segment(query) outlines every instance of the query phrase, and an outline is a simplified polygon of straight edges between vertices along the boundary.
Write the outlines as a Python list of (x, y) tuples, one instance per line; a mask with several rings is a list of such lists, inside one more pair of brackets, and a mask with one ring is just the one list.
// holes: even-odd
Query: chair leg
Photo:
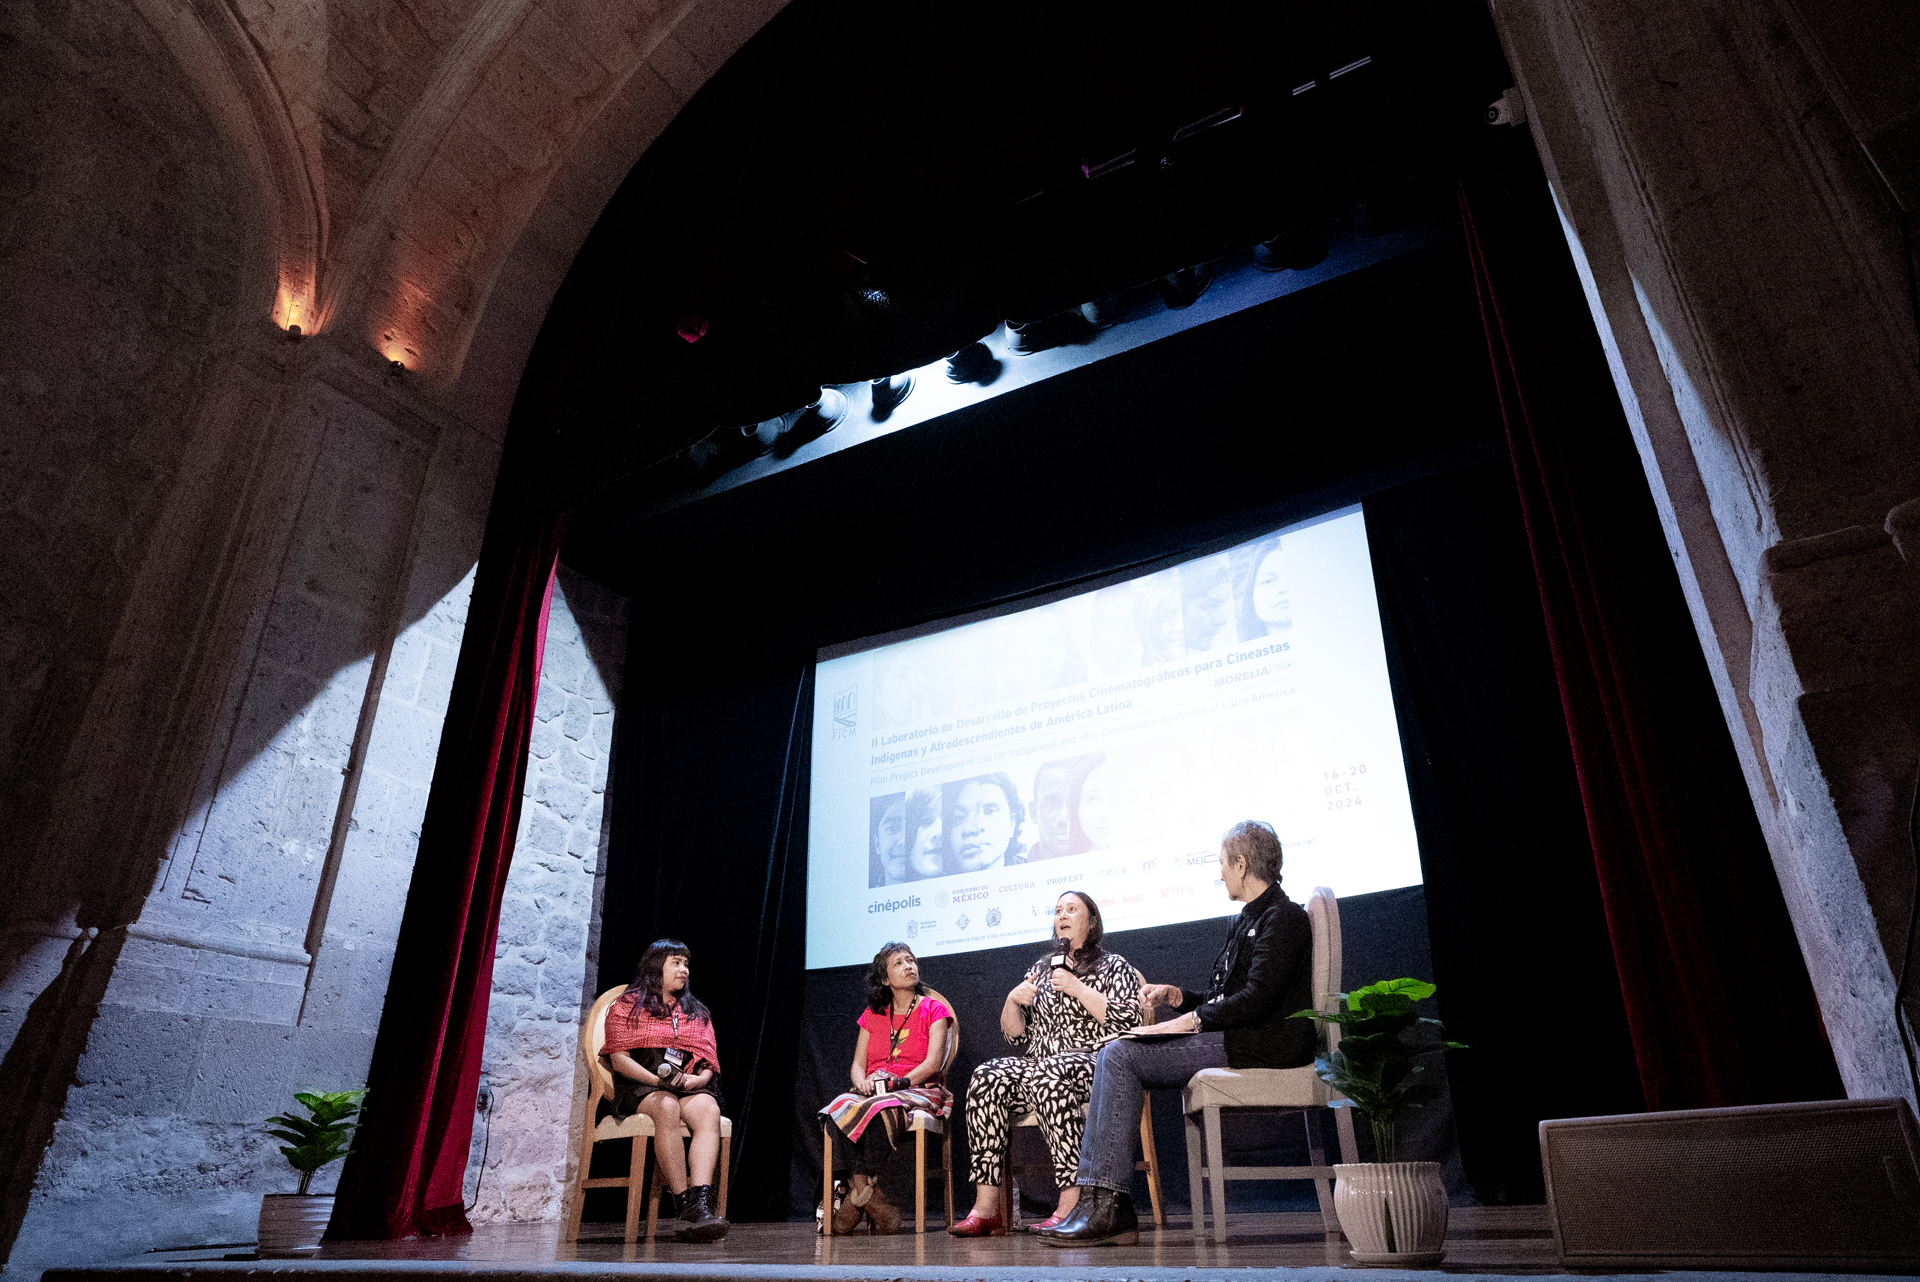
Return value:
[(1152, 1124), (1151, 1093), (1145, 1093), (1143, 1097), (1140, 1125), (1143, 1159), (1142, 1165), (1146, 1171), (1151, 1205), (1156, 1228), (1161, 1230), (1165, 1226), (1160, 1175)]
[(834, 1123), (825, 1122), (822, 1131), (823, 1153), (823, 1174), (822, 1233), (826, 1236), (832, 1236), (834, 1211), (833, 1200), (833, 1163), (831, 1138), (827, 1128)]
[(950, 1227), (955, 1223), (954, 1208), (954, 1182), (951, 1158), (951, 1148), (952, 1138), (951, 1134), (943, 1134), (941, 1144), (942, 1161), (945, 1189), (944, 1199), (945, 1219), (946, 1226)]
[(659, 1162), (655, 1160), (649, 1189), (646, 1234), (646, 1240), (651, 1243), (656, 1239), (659, 1207), (661, 1196), (665, 1186)]
[(1360, 1162), (1356, 1141), (1352, 1107), (1332, 1108), (1335, 1117), (1339, 1146), (1343, 1163), (1351, 1164)]
[(716, 1212), (721, 1218), (725, 1218), (728, 1198), (728, 1190), (730, 1167), (730, 1136), (723, 1136), (721, 1142), (720, 1162), (718, 1174), (717, 1203)]
[(1224, 1150), (1221, 1134), (1220, 1107), (1209, 1105), (1203, 1111), (1203, 1120), (1212, 1173), (1211, 1206), (1214, 1222), (1214, 1241), (1222, 1246), (1226, 1243), (1225, 1198), (1226, 1184)]
[(926, 1230), (926, 1129), (919, 1129), (915, 1131), (916, 1149), (915, 1153), (916, 1235), (924, 1235)]
[(1186, 1134), (1190, 1191), (1190, 1205), (1194, 1232), (1197, 1239), (1205, 1233), (1206, 1221), (1203, 1175), (1204, 1153), (1204, 1139), (1200, 1125), (1193, 1114), (1186, 1114), (1184, 1118)]
[[(626, 1190), (626, 1201), (624, 1243), (632, 1245), (638, 1237), (640, 1212), (645, 1195), (649, 1139), (644, 1136), (634, 1136), (632, 1146)], [(657, 1162), (655, 1172), (657, 1178)]]
[(999, 1212), (1001, 1221), (1009, 1233), (1013, 1231), (1012, 1210), (1012, 1183), (1011, 1172), (1008, 1162), (1010, 1152), (1002, 1160), (1002, 1179), (999, 1189)]
[(1325, 1178), (1316, 1176), (1313, 1181), (1323, 1223), (1323, 1232), (1332, 1233), (1337, 1231), (1338, 1220), (1332, 1201), (1332, 1172), (1327, 1167), (1321, 1129), (1316, 1123), (1316, 1115), (1320, 1110), (1308, 1108), (1302, 1111), (1301, 1115), (1307, 1137), (1311, 1167), (1327, 1170)]
[(586, 1182), (590, 1175), (591, 1159), (595, 1142), (593, 1113), (598, 1100), (596, 1096), (589, 1101), (586, 1122), (583, 1128), (583, 1136), (574, 1188), (572, 1196), (567, 1229), (564, 1240), (570, 1242), (577, 1241), (583, 1216)]

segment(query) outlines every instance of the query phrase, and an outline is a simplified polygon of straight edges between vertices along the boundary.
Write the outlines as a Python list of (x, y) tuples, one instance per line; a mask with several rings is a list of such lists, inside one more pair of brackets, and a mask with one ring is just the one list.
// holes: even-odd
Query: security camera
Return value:
[(1485, 117), (1488, 125), (1523, 125), (1527, 119), (1526, 107), (1516, 88), (1510, 87), (1494, 102), (1487, 107)]

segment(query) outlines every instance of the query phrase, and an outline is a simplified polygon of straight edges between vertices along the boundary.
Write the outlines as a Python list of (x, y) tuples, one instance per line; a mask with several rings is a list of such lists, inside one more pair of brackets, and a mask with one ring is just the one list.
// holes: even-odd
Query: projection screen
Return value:
[(1420, 869), (1363, 519), (1357, 505), (1123, 583), (900, 641), (881, 638), (820, 651), (816, 672), (809, 816), (807, 967), (864, 963), (884, 941), (904, 939), (925, 957), (1048, 938), (1053, 901), (1068, 888), (1092, 894), (1110, 931), (1237, 913), (1220, 886), (1217, 859), (1221, 832), (1246, 817), (1272, 822), (1284, 845), (1283, 887), (1298, 903), (1318, 884), (1345, 896), (1419, 883)]

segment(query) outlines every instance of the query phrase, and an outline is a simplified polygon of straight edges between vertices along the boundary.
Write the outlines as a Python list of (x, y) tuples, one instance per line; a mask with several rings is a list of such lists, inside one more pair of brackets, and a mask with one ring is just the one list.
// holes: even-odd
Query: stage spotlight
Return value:
[(1006, 321), (1009, 350), (1016, 355), (1029, 355), (1055, 347), (1081, 344), (1091, 340), (1098, 331), (1080, 309), (1076, 308), (1029, 321)]
[(1316, 230), (1304, 226), (1294, 228), (1255, 246), (1253, 253), (1254, 264), (1261, 271), (1303, 270), (1318, 264), (1327, 257), (1328, 247), (1325, 238)]
[(822, 387), (820, 398), (794, 415), (787, 416), (788, 426), (773, 442), (772, 451), (775, 458), (788, 458), (803, 445), (824, 435), (841, 424), (849, 413), (849, 403), (845, 394), (836, 388)]
[(765, 455), (786, 431), (787, 421), (785, 415), (762, 421), (753, 425), (743, 426), (738, 429), (744, 441), (746, 458), (752, 459)]
[(1213, 271), (1210, 265), (1203, 264), (1197, 267), (1182, 268), (1163, 277), (1160, 282), (1160, 289), (1163, 300), (1169, 309), (1180, 309), (1190, 306), (1204, 294), (1213, 281)]
[(911, 395), (915, 385), (913, 376), (909, 373), (896, 374), (890, 378), (876, 379), (871, 384), (872, 411), (870, 416), (876, 421), (885, 421), (899, 405)]
[(984, 387), (995, 381), (1001, 372), (1003, 366), (982, 341), (975, 341), (949, 358), (947, 375), (949, 380), (957, 384), (976, 384)]
[(1096, 329), (1104, 330), (1120, 323), (1125, 319), (1122, 295), (1111, 294), (1081, 304), (1080, 311), (1085, 320)]

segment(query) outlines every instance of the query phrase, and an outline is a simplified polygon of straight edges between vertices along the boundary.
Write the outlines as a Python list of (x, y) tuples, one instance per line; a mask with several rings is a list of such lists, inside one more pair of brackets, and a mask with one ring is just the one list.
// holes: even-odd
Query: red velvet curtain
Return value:
[[(1458, 188), (1458, 229), (1469, 257), (1519, 490), (1639, 1074), (1650, 1111), (1845, 1096), (1778, 884), (1650, 498), (1645, 479), (1542, 180), (1516, 186), (1469, 180)], [(1550, 1002), (1553, 977), (1540, 975), (1524, 985)], [(1515, 191), (1538, 192), (1537, 205)]]
[(464, 1187), (487, 1020), (498, 919), (518, 827), (552, 588), (565, 517), (492, 522), (484, 541), (371, 1068), (365, 1114), (341, 1178), (330, 1238), (381, 1239), (471, 1231), (464, 1212)]

